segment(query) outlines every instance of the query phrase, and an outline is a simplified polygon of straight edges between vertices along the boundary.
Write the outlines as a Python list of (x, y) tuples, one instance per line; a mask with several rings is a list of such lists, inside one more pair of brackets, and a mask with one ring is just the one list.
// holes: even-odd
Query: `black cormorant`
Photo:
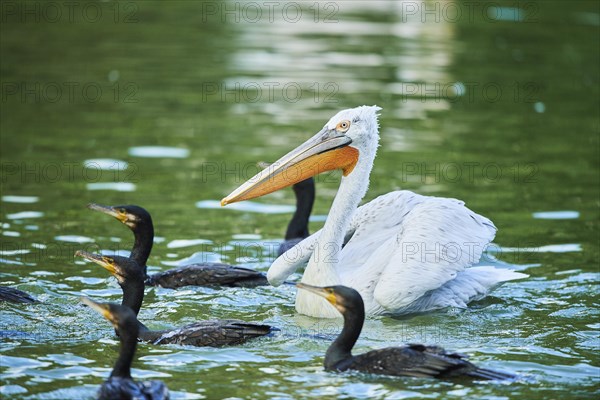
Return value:
[[(269, 284), (264, 273), (248, 268), (234, 266), (222, 263), (211, 263), (207, 262), (187, 265), (147, 276), (146, 285), (151, 286), (159, 286), (167, 288), (176, 288), (186, 286), (208, 286), (253, 287)], [(153, 221), (148, 211), (142, 207), (135, 205), (113, 206), (104, 206), (92, 203), (87, 206), (92, 210), (98, 211), (112, 216), (130, 228), (134, 234), (135, 240), (130, 256), (139, 264), (144, 266), (144, 273), (146, 273), (146, 264), (152, 249), (154, 236)], [(288, 225), (283, 243), (278, 248), (278, 256), (282, 254), (304, 239), (309, 236), (308, 224), (315, 198), (315, 185), (313, 177), (292, 185), (296, 199), (296, 209)]]
[[(138, 321), (139, 332), (138, 336), (141, 340), (157, 344), (174, 344), (218, 347), (228, 345), (234, 345), (243, 343), (250, 339), (266, 335), (275, 329), (267, 325), (256, 324), (232, 319), (230, 320), (206, 320), (187, 325), (179, 329), (154, 331), (149, 329)], [(105, 256), (79, 251), (76, 254), (101, 266), (115, 276), (123, 291), (122, 305), (126, 306), (132, 309), (137, 316), (144, 298), (144, 269), (131, 258), (116, 256)]]
[[(253, 287), (269, 284), (264, 273), (247, 268), (233, 266), (221, 263), (207, 263), (209, 262), (188, 265), (146, 276), (145, 284), (149, 286), (158, 286), (168, 288), (176, 288), (186, 286), (217, 286), (240, 287)], [(146, 263), (152, 249), (154, 236), (153, 221), (148, 211), (137, 205), (111, 206), (104, 206), (91, 203), (88, 208), (113, 216), (132, 230), (134, 234), (135, 240), (131, 253), (130, 258), (143, 267), (144, 274), (146, 274)]]
[(396, 376), (445, 378), (468, 377), (476, 379), (497, 380), (515, 379), (514, 375), (477, 367), (465, 359), (463, 355), (446, 352), (442, 347), (417, 344), (410, 344), (403, 346), (386, 348), (370, 351), (364, 354), (352, 355), (351, 351), (361, 332), (365, 316), (364, 305), (361, 295), (354, 289), (344, 286), (317, 287), (299, 282), (298, 287), (325, 298), (330, 303), (343, 315), (344, 323), (342, 331), (328, 349), (325, 356), (324, 365), (326, 370), (335, 371), (341, 371), (354, 370), (367, 373)]
[(0, 302), (5, 301), (13, 303), (36, 303), (37, 300), (25, 292), (17, 289), (5, 286), (0, 286)]
[(134, 381), (131, 375), (131, 366), (137, 346), (138, 326), (135, 314), (129, 307), (110, 303), (98, 303), (86, 298), (82, 298), (82, 302), (94, 309), (106, 318), (120, 333), (120, 339), (121, 345), (118, 358), (108, 379), (103, 383), (98, 392), (98, 399), (103, 400), (126, 399), (154, 400), (169, 399), (169, 390), (162, 381)]

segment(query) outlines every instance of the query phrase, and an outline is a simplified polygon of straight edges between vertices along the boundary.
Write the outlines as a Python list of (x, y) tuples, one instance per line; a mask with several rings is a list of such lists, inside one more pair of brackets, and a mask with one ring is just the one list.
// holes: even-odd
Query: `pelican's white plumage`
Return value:
[[(523, 278), (526, 274), (489, 267), (473, 267), (480, 259), (486, 247), (495, 236), (496, 228), (490, 220), (471, 211), (460, 200), (419, 195), (408, 191), (397, 191), (386, 194), (358, 207), (368, 188), (369, 178), (379, 141), (377, 107), (364, 106), (338, 112), (317, 135), (279, 160), (283, 162), (267, 174), (252, 178), (224, 200), (224, 204), (237, 200), (264, 182), (297, 164), (306, 167), (311, 160), (318, 166), (318, 155), (345, 146), (354, 148), (359, 155), (349, 169), (347, 159), (343, 161), (346, 169), (324, 227), (276, 259), (266, 275), (273, 285), (278, 285), (299, 267), (307, 263), (302, 282), (318, 286), (346, 285), (356, 289), (364, 299), (366, 314), (403, 314), (428, 311), (448, 307), (465, 307), (468, 302), (484, 296), (493, 288), (506, 281)], [(296, 298), (297, 312), (317, 317), (335, 318), (340, 314), (324, 299), (306, 291), (299, 291)], [(329, 149), (322, 144), (332, 142)]]
[[(485, 296), (489, 291), (505, 281), (523, 278), (527, 275), (509, 270), (485, 266), (471, 267), (479, 262), (484, 249), (494, 237), (496, 229), (490, 220), (475, 213), (465, 207), (463, 202), (453, 199), (423, 196), (407, 191), (396, 191), (381, 196), (358, 208), (354, 214), (347, 230), (337, 265), (338, 284), (350, 286), (359, 291), (364, 299), (366, 312), (371, 315), (386, 314), (397, 315), (429, 311), (449, 307), (466, 307), (467, 303)], [(318, 231), (275, 260), (268, 272), (268, 280), (277, 286), (299, 267), (305, 265), (312, 255), (321, 231)], [(314, 316), (329, 317), (328, 307), (322, 308), (313, 302), (313, 296), (302, 296), (299, 291), (296, 304), (298, 312)], [(302, 282), (321, 279), (307, 266)]]

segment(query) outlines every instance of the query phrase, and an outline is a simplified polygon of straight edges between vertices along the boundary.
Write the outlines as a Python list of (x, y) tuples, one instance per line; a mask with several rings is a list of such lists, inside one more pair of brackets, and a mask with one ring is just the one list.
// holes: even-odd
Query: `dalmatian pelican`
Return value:
[[(511, 270), (477, 265), (486, 247), (494, 239), (496, 228), (490, 220), (470, 210), (460, 200), (422, 195), (403, 190), (390, 192), (358, 207), (368, 188), (370, 176), (379, 142), (378, 106), (361, 106), (340, 111), (314, 136), (244, 183), (221, 201), (222, 205), (262, 196), (326, 171), (341, 169), (343, 177), (323, 228), (294, 246), (275, 260), (268, 271), (267, 278), (272, 285), (278, 286), (299, 267), (307, 264), (301, 280), (305, 284), (321, 286), (345, 285), (357, 290), (363, 298), (367, 315), (398, 315), (424, 312), (451, 307), (465, 308), (469, 302), (483, 297), (497, 286), (507, 281), (523, 278), (528, 276)], [(299, 291), (296, 298), (296, 309), (299, 313), (321, 318), (335, 318), (340, 314), (326, 300), (306, 291)]]

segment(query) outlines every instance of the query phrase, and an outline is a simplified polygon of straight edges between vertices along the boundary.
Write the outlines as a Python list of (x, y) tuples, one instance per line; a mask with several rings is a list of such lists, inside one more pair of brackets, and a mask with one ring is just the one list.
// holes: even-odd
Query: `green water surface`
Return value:
[[(157, 238), (148, 266), (151, 271), (164, 270), (187, 260), (222, 261), (267, 271), (291, 213), (275, 213), (279, 205), (294, 206), (291, 189), (257, 200), (266, 207), (242, 211), (207, 207), (206, 201), (219, 200), (256, 172), (256, 161), (273, 161), (318, 131), (337, 110), (365, 104), (381, 105), (381, 143), (365, 201), (399, 188), (430, 195), (460, 198), (473, 210), (493, 220), (499, 229), (488, 262), (496, 258), (531, 277), (507, 284), (466, 310), (453, 310), (400, 319), (369, 318), (356, 348), (361, 351), (409, 342), (435, 343), (468, 355), (477, 363), (520, 375), (518, 382), (477, 384), (325, 373), (320, 365), (329, 342), (306, 334), (336, 335), (342, 321), (322, 321), (295, 314), (293, 287), (245, 289), (148, 289), (140, 318), (153, 328), (178, 326), (204, 318), (240, 318), (279, 326), (281, 333), (236, 347), (219, 349), (139, 345), (134, 377), (163, 379), (177, 398), (319, 399), (352, 398), (591, 398), (598, 396), (600, 379), (598, 289), (599, 275), (599, 45), (600, 7), (596, 1), (403, 2), (389, 1), (282, 2), (136, 1), (65, 4), (61, 2), (2, 2), (0, 36), (1, 109), (0, 283), (28, 291), (42, 302), (34, 305), (0, 304), (0, 392), (3, 398), (91, 399), (113, 364), (118, 343), (109, 324), (78, 301), (80, 296), (119, 302), (121, 289), (102, 269), (72, 257), (76, 249), (128, 252), (132, 243), (131, 233), (117, 221), (85, 209), (87, 203), (143, 205), (153, 214)], [(311, 232), (321, 227), (339, 183), (338, 172), (319, 176)], [(135, 147), (159, 146), (157, 157), (139, 157)], [(96, 169), (105, 158), (105, 168), (128, 162), (124, 169)]]

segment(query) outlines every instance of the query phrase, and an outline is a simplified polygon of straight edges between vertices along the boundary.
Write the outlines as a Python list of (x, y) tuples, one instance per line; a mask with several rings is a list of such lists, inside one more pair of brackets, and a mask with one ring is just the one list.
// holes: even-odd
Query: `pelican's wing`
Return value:
[[(379, 197), (357, 209), (351, 224), (354, 234), (342, 252), (342, 258), (355, 266), (348, 281), (357, 286), (367, 286), (366, 292), (373, 292), (373, 300), (386, 309), (392, 312), (406, 306), (431, 291), (437, 289), (456, 277), (457, 273), (478, 262), (484, 249), (495, 236), (496, 229), (492, 222), (466, 208), (463, 202), (455, 199), (422, 196), (408, 191), (395, 191)], [(345, 274), (343, 261), (340, 266), (340, 274)], [(359, 276), (362, 282), (354, 282)]]
[(319, 230), (291, 248), (277, 258), (270, 267), (267, 273), (267, 279), (271, 285), (278, 286), (301, 266), (305, 265), (309, 260), (314, 250), (318, 237), (320, 236), (321, 230)]
[[(355, 272), (356, 269), (362, 269), (364, 274), (368, 274), (370, 278), (378, 279), (375, 271), (382, 270), (396, 248), (394, 240), (399, 232), (404, 229), (408, 216), (414, 208), (431, 198), (408, 191), (395, 191), (380, 196), (361, 206), (356, 210), (352, 218), (344, 241), (345, 245), (342, 251), (339, 273), (343, 275), (346, 273), (364, 279), (364, 275)], [(379, 258), (379, 267), (374, 266), (374, 269), (367, 269), (366, 265), (369, 260), (374, 258)]]
[[(386, 229), (388, 235), (382, 248), (390, 257), (385, 263), (373, 292), (374, 299), (383, 307), (390, 311), (404, 307), (433, 290), (440, 288), (447, 282), (455, 278), (460, 271), (478, 262), (485, 248), (492, 240), (496, 233), (496, 228), (490, 220), (469, 210), (462, 201), (447, 198), (419, 196), (409, 192), (396, 192), (395, 200), (390, 202), (387, 210), (380, 209), (380, 213), (391, 213), (394, 208), (401, 208), (401, 214), (392, 219), (395, 225)], [(412, 207), (400, 206), (408, 202)]]
[(455, 279), (450, 280), (439, 288), (428, 293), (415, 301), (400, 311), (396, 311), (396, 314), (405, 314), (418, 313), (426, 311), (449, 307), (466, 308), (468, 303), (482, 298), (499, 285), (505, 282), (513, 280), (526, 278), (528, 275), (507, 269), (501, 269), (489, 266), (475, 266), (458, 273)]
[[(352, 260), (352, 265), (362, 265), (372, 253), (364, 250), (379, 246), (385, 238), (389, 238), (392, 231), (398, 226), (414, 206), (424, 201), (428, 198), (408, 191), (397, 191), (380, 196), (358, 208), (354, 214), (344, 238), (342, 256), (343, 260)], [(323, 230), (319, 230), (284, 253), (275, 260), (267, 273), (267, 278), (272, 285), (278, 286), (300, 267), (307, 264), (314, 250), (318, 238)], [(390, 216), (385, 214), (389, 207), (393, 209)], [(344, 265), (340, 267), (343, 273)]]

